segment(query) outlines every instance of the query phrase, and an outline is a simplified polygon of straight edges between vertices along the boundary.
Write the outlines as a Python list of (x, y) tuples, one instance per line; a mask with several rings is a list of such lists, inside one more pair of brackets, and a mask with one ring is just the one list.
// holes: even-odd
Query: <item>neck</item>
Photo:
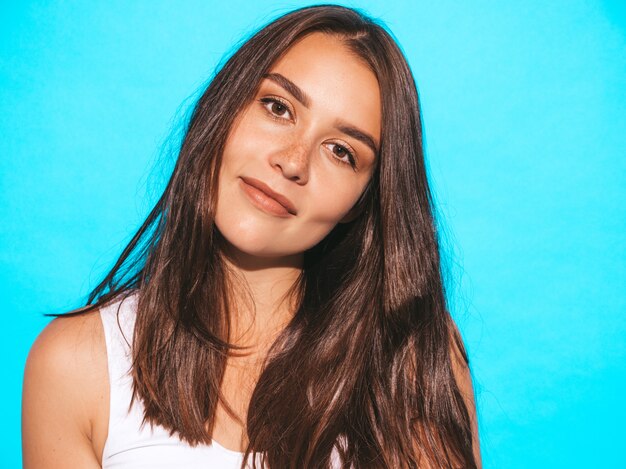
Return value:
[(297, 291), (292, 291), (302, 272), (302, 254), (277, 258), (267, 258), (250, 256), (244, 253), (227, 252), (224, 257), (229, 273), (229, 279), (231, 286), (231, 306), (230, 310), (231, 334), (230, 341), (237, 345), (250, 347), (252, 352), (263, 350), (271, 344), (280, 331), (284, 329), (294, 315), (297, 302)]

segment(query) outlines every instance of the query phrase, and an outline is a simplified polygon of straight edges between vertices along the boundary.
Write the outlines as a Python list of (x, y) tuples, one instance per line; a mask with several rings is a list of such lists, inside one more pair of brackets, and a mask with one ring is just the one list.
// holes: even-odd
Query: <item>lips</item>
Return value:
[[(284, 215), (296, 215), (297, 211), (293, 203), (288, 198), (281, 194), (273, 191), (271, 188), (261, 181), (254, 178), (241, 176), (241, 178), (244, 184), (252, 187), (252, 192), (246, 187), (249, 196), (251, 196), (254, 202), (260, 203), (264, 207), (261, 207), (281, 216), (281, 208), (283, 209)], [(261, 197), (265, 196), (273, 200), (269, 201), (259, 200), (258, 193), (254, 194), (254, 189), (262, 193)], [(273, 204), (272, 201), (279, 204), (280, 208)]]

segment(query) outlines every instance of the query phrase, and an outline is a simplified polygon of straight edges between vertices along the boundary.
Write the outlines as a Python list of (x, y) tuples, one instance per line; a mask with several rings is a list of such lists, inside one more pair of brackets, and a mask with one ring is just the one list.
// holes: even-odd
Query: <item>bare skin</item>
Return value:
[[(352, 208), (368, 182), (374, 168), (375, 152), (363, 141), (338, 131), (334, 124), (338, 118), (372, 136), (373, 144), (378, 146), (380, 137), (380, 110), (378, 86), (374, 74), (336, 39), (322, 34), (313, 34), (292, 47), (270, 71), (288, 78), (310, 97), (309, 107), (305, 106), (276, 81), (264, 79), (252, 104), (244, 111), (229, 135), (220, 174), (220, 187), (216, 224), (230, 245), (228, 262), (237, 278), (244, 279), (251, 295), (233, 298), (234, 309), (232, 342), (249, 347), (247, 355), (228, 359), (222, 392), (237, 416), (231, 416), (221, 405), (217, 410), (213, 439), (226, 448), (242, 452), (247, 443), (244, 424), (251, 395), (258, 379), (262, 363), (273, 340), (292, 317), (293, 306), (284, 296), (301, 272), (302, 252), (317, 243), (338, 223), (350, 220), (353, 215)], [(23, 464), (26, 469), (79, 467), (88, 469), (101, 467), (103, 450), (107, 438), (109, 414), (109, 382), (104, 334), (99, 314), (97, 310), (83, 315), (53, 320), (35, 341), (26, 364), (23, 392)], [(241, 176), (253, 176), (290, 199), (298, 210), (296, 217), (276, 217), (251, 203), (239, 186)], [(473, 409), (472, 389), (468, 371), (457, 361), (455, 370), (469, 407)], [(346, 163), (346, 149), (354, 153), (358, 161), (357, 170)], [(269, 97), (280, 97), (286, 105), (282, 107), (265, 101)]]
[(98, 311), (80, 316), (56, 319), (47, 326), (34, 343), (27, 361), (24, 380), (22, 417), (23, 463), (24, 468), (47, 468), (51, 469), (73, 467), (89, 469), (101, 467), (102, 450), (107, 436), (109, 399), (107, 360), (103, 331)]

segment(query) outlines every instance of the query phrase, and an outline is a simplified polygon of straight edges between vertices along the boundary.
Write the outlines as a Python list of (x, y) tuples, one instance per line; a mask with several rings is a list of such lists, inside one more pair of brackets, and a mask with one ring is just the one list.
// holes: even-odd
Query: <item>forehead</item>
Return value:
[(271, 67), (270, 72), (279, 73), (293, 82), (311, 98), (310, 110), (328, 118), (343, 120), (362, 128), (371, 134), (379, 141), (381, 126), (381, 99), (378, 81), (375, 75), (366, 63), (348, 48), (340, 38), (322, 33), (313, 33), (303, 38), (290, 47), (276, 63)]

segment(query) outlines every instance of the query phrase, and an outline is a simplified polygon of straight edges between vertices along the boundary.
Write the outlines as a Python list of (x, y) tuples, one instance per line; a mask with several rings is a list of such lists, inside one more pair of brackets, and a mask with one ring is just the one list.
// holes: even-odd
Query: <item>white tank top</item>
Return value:
[[(102, 461), (102, 469), (208, 469), (212, 468), (227, 469), (240, 469), (244, 454), (225, 448), (215, 441), (208, 445), (204, 444), (193, 447), (173, 435), (160, 425), (142, 425), (144, 405), (137, 399), (129, 412), (129, 406), (132, 394), (131, 359), (131, 348), (136, 309), (136, 296), (131, 296), (122, 301), (113, 303), (100, 309), (100, 314), (104, 329), (107, 353), (110, 388), (110, 405), (108, 433), (103, 452)], [(341, 467), (336, 447), (331, 456), (333, 467)], [(257, 460), (257, 467), (261, 467), (260, 456)], [(250, 460), (247, 467), (251, 467)]]
[(136, 399), (129, 413), (129, 406), (132, 394), (131, 359), (131, 348), (136, 308), (136, 297), (132, 296), (121, 302), (117, 302), (100, 309), (100, 314), (103, 324), (107, 351), (110, 388), (110, 407), (108, 433), (103, 452), (102, 461), (103, 469), (115, 468), (126, 469), (144, 469), (177, 468), (184, 469), (209, 468), (240, 469), (244, 454), (221, 447), (215, 440), (211, 445), (198, 445), (193, 447), (179, 439), (176, 435), (170, 436), (169, 431), (159, 425), (151, 427), (148, 423), (142, 427), (143, 412), (144, 408), (142, 403)]

